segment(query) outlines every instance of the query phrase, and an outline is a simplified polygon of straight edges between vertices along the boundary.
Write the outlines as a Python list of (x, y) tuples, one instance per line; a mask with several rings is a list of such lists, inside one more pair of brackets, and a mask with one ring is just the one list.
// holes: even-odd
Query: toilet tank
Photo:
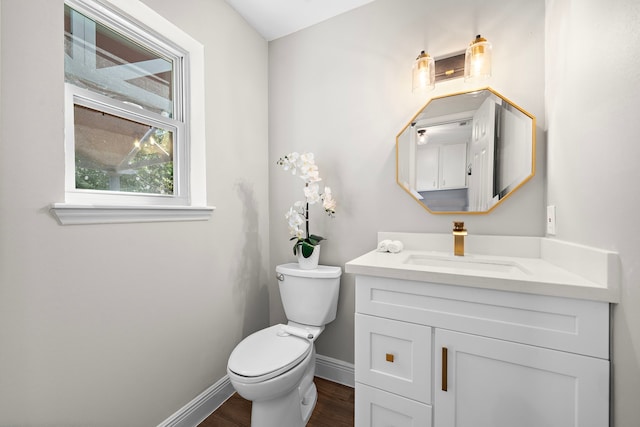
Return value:
[(282, 303), (288, 320), (305, 325), (318, 326), (323, 326), (334, 320), (336, 316), (340, 282), (341, 268), (336, 266), (325, 266), (319, 265), (317, 269), (307, 270), (299, 268), (298, 263), (291, 263), (276, 266), (276, 270)]

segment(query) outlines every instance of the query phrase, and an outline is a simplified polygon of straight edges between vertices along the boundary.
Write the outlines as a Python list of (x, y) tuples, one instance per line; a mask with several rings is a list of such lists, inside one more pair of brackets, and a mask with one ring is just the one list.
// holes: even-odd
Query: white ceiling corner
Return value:
[(313, 25), (361, 6), (375, 0), (224, 0), (237, 12), (260, 34), (268, 41), (276, 39)]

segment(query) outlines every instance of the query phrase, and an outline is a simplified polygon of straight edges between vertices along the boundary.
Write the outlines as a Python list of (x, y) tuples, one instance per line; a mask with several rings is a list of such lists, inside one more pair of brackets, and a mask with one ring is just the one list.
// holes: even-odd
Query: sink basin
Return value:
[(508, 260), (500, 260), (486, 259), (467, 257), (459, 257), (450, 255), (414, 254), (408, 257), (403, 264), (418, 265), (431, 267), (452, 269), (472, 271), (498, 272), (503, 273), (523, 273), (528, 274), (527, 270), (516, 262)]

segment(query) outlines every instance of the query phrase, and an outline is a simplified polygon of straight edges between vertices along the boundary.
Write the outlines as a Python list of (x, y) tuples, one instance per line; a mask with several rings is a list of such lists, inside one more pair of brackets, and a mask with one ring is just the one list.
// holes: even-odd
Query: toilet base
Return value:
[(306, 425), (317, 402), (317, 389), (313, 381), (315, 376), (315, 345), (312, 350), (312, 360), (305, 372), (305, 373), (297, 389), (300, 399), (300, 403), (303, 423), (302, 426)]
[(301, 409), (302, 411), (303, 425), (307, 424), (311, 416), (317, 402), (317, 390), (315, 384), (312, 382), (302, 401)]
[(313, 381), (315, 373), (315, 348), (313, 348), (310, 362), (298, 387), (285, 394), (273, 399), (252, 401), (251, 427), (304, 427), (308, 422), (315, 407), (317, 400), (317, 389)]
[(317, 393), (315, 385), (312, 383), (304, 399), (300, 395), (298, 388), (287, 394), (271, 400), (265, 401), (252, 402), (251, 423), (251, 427), (304, 427), (307, 423), (312, 413), (317, 401)]

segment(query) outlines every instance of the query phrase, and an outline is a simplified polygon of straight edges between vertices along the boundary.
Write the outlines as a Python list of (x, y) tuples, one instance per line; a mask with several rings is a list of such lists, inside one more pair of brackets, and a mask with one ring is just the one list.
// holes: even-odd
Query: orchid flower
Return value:
[(324, 193), (320, 193), (318, 182), (322, 181), (315, 160), (313, 153), (302, 153), (292, 152), (280, 158), (277, 162), (285, 171), (291, 171), (292, 175), (297, 175), (304, 181), (305, 185), (303, 189), (305, 200), (296, 202), (285, 215), (288, 223), (291, 240), (295, 240), (293, 251), (295, 256), (299, 250), (306, 259), (310, 256), (315, 246), (325, 239), (321, 236), (309, 234), (309, 206), (321, 202), (325, 211), (331, 218), (335, 215), (336, 207), (336, 202), (332, 195), (331, 189), (325, 186)]

